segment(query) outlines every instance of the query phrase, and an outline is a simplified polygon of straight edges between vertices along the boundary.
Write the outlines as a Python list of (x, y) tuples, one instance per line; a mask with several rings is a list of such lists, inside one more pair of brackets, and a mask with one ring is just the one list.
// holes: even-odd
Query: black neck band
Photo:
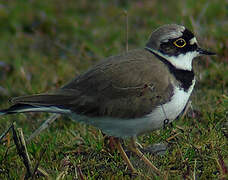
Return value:
[(190, 70), (184, 70), (178, 69), (164, 58), (160, 56), (148, 48), (144, 48), (153, 54), (160, 60), (165, 64), (166, 64), (169, 70), (181, 84), (181, 88), (185, 89), (184, 90), (184, 91), (188, 91), (189, 88), (192, 84), (192, 82), (194, 78), (194, 74), (193, 70), (189, 71)]

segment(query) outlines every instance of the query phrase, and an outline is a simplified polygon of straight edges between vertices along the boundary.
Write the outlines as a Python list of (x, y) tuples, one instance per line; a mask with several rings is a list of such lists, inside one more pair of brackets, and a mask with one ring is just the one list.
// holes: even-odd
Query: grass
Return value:
[[(9, 106), (8, 99), (15, 96), (49, 91), (59, 87), (97, 62), (102, 58), (121, 53), (126, 50), (125, 17), (124, 10), (128, 10), (129, 26), (129, 49), (139, 48), (144, 46), (152, 30), (161, 25), (168, 23), (174, 23), (183, 24), (195, 32), (202, 46), (218, 53), (217, 57), (202, 58), (195, 63), (198, 81), (192, 97), (194, 116), (190, 113), (182, 120), (175, 121), (173, 126), (140, 136), (139, 141), (143, 146), (147, 147), (155, 143), (165, 142), (169, 145), (165, 155), (146, 155), (157, 167), (168, 174), (168, 179), (216, 179), (224, 179), (227, 174), (228, 158), (227, 127), (223, 124), (227, 124), (228, 90), (228, 50), (227, 31), (228, 5), (225, 0), (215, 1), (200, 0), (196, 1), (148, 1), (144, 2), (130, 1), (91, 1), (81, 0), (55, 1), (47, 0), (45, 1), (3, 1), (0, 6), (0, 107), (5, 108)], [(110, 149), (107, 140), (99, 130), (90, 126), (74, 123), (66, 117), (61, 117), (28, 145), (28, 151), (34, 166), (42, 151), (46, 150), (41, 159), (39, 166), (47, 172), (52, 180), (60, 176), (66, 179), (77, 179), (81, 173), (88, 179), (140, 179), (140, 177), (131, 177), (122, 159), (115, 149)], [(5, 142), (0, 144), (0, 179), (20, 179), (26, 171), (22, 161), (14, 148), (7, 149), (9, 145)], [(8, 128), (15, 120), (18, 127), (22, 127), (26, 138), (47, 119), (49, 115), (29, 113), (18, 115), (0, 117), (0, 134)], [(135, 165), (144, 175), (151, 176), (151, 172), (135, 157), (130, 157)], [(44, 178), (38, 174), (36, 178)], [(11, 139), (10, 145), (14, 144)]]

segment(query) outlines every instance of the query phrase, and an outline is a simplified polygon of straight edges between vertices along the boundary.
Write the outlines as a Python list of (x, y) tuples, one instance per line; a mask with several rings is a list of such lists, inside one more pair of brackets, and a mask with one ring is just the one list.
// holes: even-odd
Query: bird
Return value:
[(159, 168), (155, 167), (137, 147), (136, 138), (138, 136), (158, 129), (178, 118), (185, 108), (188, 102), (196, 81), (192, 63), (194, 58), (203, 55), (214, 55), (216, 54), (200, 47), (194, 34), (183, 25), (173, 24), (166, 24), (155, 29), (151, 34), (145, 46), (141, 48), (130, 50), (122, 54), (105, 58), (89, 69), (85, 72), (77, 76), (71, 81), (65, 85), (51, 92), (12, 98), (12, 105), (6, 109), (0, 110), (0, 115), (31, 112), (46, 112), (63, 114), (69, 116), (77, 122), (82, 122), (96, 127), (106, 134), (114, 138), (115, 144), (127, 166), (133, 172), (137, 172), (125, 152), (121, 143), (121, 139), (130, 139), (129, 148), (137, 155), (157, 174), (161, 174)]

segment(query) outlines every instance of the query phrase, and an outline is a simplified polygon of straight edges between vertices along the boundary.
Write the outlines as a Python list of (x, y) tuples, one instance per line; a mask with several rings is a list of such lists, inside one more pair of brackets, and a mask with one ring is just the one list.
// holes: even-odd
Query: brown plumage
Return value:
[[(38, 106), (55, 106), (68, 109), (78, 114), (95, 117), (105, 116), (110, 117), (133, 118), (144, 116), (149, 113), (158, 105), (166, 102), (172, 97), (172, 88), (170, 85), (170, 81), (175, 82), (174, 77), (168, 76), (169, 72), (167, 66), (158, 59), (151, 53), (149, 51), (142, 49), (137, 50), (133, 50), (121, 55), (108, 58), (102, 61), (86, 72), (79, 76), (69, 83), (57, 90), (48, 94), (44, 94), (20, 97), (12, 99), (13, 104), (26, 104)], [(156, 77), (152, 75), (156, 73)]]

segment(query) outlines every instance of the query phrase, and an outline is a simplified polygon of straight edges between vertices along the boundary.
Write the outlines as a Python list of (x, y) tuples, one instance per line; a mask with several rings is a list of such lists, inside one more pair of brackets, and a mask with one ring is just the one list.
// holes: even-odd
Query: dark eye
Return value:
[(175, 42), (174, 40), (174, 45), (180, 48), (184, 47), (186, 45), (186, 41), (182, 38), (177, 39)]

